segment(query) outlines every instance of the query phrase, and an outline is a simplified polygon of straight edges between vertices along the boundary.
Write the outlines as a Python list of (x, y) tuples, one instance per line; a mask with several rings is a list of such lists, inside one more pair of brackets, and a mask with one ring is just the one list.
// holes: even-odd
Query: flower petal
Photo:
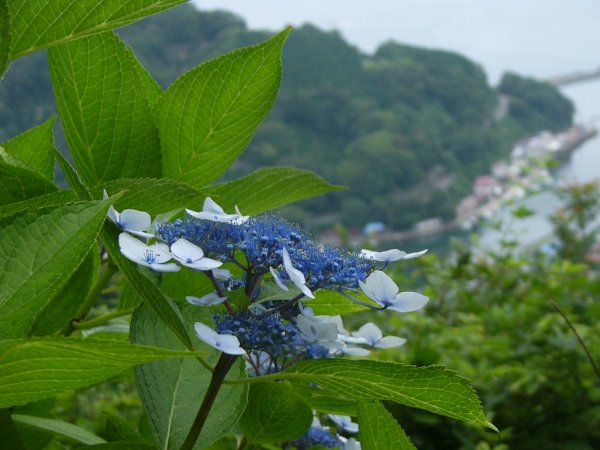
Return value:
[(171, 245), (171, 252), (176, 258), (182, 260), (184, 263), (187, 259), (191, 259), (191, 261), (195, 261), (200, 259), (204, 257), (204, 253), (202, 249), (194, 244), (183, 238), (180, 238)]
[(220, 297), (216, 292), (212, 292), (207, 294), (200, 298), (192, 296), (185, 296), (186, 300), (191, 304), (198, 306), (214, 306), (223, 303), (228, 297)]
[(375, 345), (383, 336), (382, 331), (373, 323), (369, 322), (360, 327), (358, 332), (352, 334), (355, 336), (364, 338), (368, 341), (370, 345)]
[(203, 204), (203, 212), (219, 215), (224, 215), (226, 214), (221, 206), (216, 203), (211, 197), (206, 197)]
[(374, 347), (379, 348), (389, 348), (398, 347), (403, 345), (406, 343), (406, 339), (394, 336), (386, 336), (382, 338), (374, 345)]
[(203, 341), (212, 346), (214, 346), (216, 337), (218, 333), (208, 326), (201, 322), (197, 322), (193, 325), (197, 336)]
[(305, 285), (305, 277), (301, 271), (293, 267), (290, 256), (286, 248), (283, 248), (282, 255), (284, 267), (291, 281), (298, 286), (299, 285)]
[(427, 249), (419, 252), (411, 253), (407, 253), (401, 250), (397, 249), (392, 249), (380, 252), (377, 252), (365, 249), (361, 249), (361, 255), (363, 258), (382, 262), (391, 262), (415, 258), (421, 256), (427, 252)]
[(395, 296), (399, 290), (398, 286), (394, 282), (388, 275), (381, 271), (376, 270), (368, 276), (364, 283), (368, 289), (366, 291), (361, 283), (361, 287), (370, 298), (383, 305), (393, 302)]
[(151, 225), (151, 219), (150, 215), (146, 212), (133, 209), (126, 209), (120, 213), (120, 218), (119, 223), (122, 228), (131, 231), (146, 231)]
[(403, 292), (395, 296), (392, 306), (391, 304), (388, 309), (390, 309), (401, 312), (410, 312), (418, 310), (425, 306), (425, 305), (429, 300), (429, 298), (423, 295), (416, 292)]
[(289, 291), (289, 288), (282, 282), (277, 273), (272, 267), (270, 267), (270, 271), (272, 276), (278, 287), (284, 291)]
[(214, 276), (217, 280), (226, 281), (230, 280), (232, 277), (231, 271), (227, 269), (218, 269), (216, 268), (212, 270)]
[(120, 214), (114, 209), (112, 205), (110, 205), (108, 210), (107, 215), (110, 220), (117, 225), (119, 225), (120, 219)]
[(137, 263), (145, 260), (144, 255), (148, 248), (144, 243), (128, 234), (123, 232), (119, 236), (119, 244), (121, 252), (124, 256), (133, 261)]
[(345, 355), (352, 356), (356, 356), (360, 357), (367, 356), (371, 353), (370, 352), (369, 350), (361, 347), (349, 346), (345, 346), (340, 349), (341, 353)]
[(225, 353), (233, 355), (246, 355), (246, 351), (241, 347), (238, 339), (236, 336), (227, 334), (219, 334), (216, 338), (216, 343), (215, 348)]
[(142, 265), (146, 265), (156, 272), (177, 272), (181, 270), (181, 267), (175, 263), (154, 263), (152, 264), (144, 264)]

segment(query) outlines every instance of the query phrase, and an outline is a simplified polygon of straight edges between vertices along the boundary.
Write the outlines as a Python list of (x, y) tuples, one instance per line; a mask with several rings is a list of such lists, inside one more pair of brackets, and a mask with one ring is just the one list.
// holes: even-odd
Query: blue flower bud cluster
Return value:
[[(161, 239), (170, 245), (180, 238), (184, 238), (203, 249), (208, 257), (226, 262), (234, 260), (237, 251), (243, 253), (248, 264), (254, 274), (263, 274), (268, 272), (271, 267), (276, 268), (282, 265), (282, 252), (285, 247), (289, 253), (294, 267), (302, 272), (306, 279), (306, 285), (312, 290), (323, 288), (327, 289), (358, 288), (358, 280), (363, 281), (374, 268), (374, 263), (359, 256), (335, 247), (320, 244), (298, 227), (275, 215), (266, 214), (250, 218), (245, 224), (238, 225), (206, 221), (188, 217), (169, 223), (156, 224), (157, 233)], [(283, 281), (290, 279), (285, 271), (281, 269), (278, 273)]]
[(250, 311), (241, 311), (234, 315), (217, 313), (212, 316), (216, 326), (216, 331), (220, 334), (230, 334), (236, 336), (240, 342), (240, 346), (247, 350), (253, 356), (263, 355), (255, 359), (257, 363), (253, 367), (255, 376), (278, 372), (291, 362), (306, 359), (317, 359), (330, 357), (329, 350), (325, 347), (314, 344), (309, 344), (305, 342), (298, 327), (292, 322), (284, 321), (278, 314), (272, 315), (255, 316)]
[(332, 432), (325, 428), (317, 427), (310, 427), (308, 431), (294, 442), (293, 443), (298, 450), (307, 450), (317, 446), (324, 448), (343, 448), (343, 444)]

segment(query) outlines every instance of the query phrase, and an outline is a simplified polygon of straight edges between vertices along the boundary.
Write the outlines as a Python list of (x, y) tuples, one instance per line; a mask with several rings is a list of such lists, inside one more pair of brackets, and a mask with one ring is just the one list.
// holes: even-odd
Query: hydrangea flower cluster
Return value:
[[(195, 323), (195, 332), (200, 339), (221, 352), (245, 357), (250, 375), (256, 376), (280, 371), (303, 359), (327, 358), (345, 355), (364, 356), (369, 354), (369, 348), (389, 348), (404, 345), (405, 339), (393, 336), (384, 336), (376, 325), (368, 322), (355, 332), (346, 331), (340, 316), (315, 315), (310, 307), (310, 301), (318, 290), (333, 290), (370, 309), (406, 312), (418, 310), (428, 302), (427, 297), (415, 292), (400, 292), (393, 280), (382, 271), (390, 262), (418, 257), (427, 252), (407, 253), (397, 249), (378, 252), (363, 249), (361, 253), (349, 252), (336, 247), (321, 244), (298, 227), (275, 215), (245, 216), (235, 206), (235, 213), (227, 213), (210, 198), (206, 198), (202, 211), (187, 210), (184, 219), (151, 224), (148, 213), (128, 209), (120, 213), (111, 208), (108, 218), (123, 230), (119, 237), (121, 253), (132, 261), (158, 272), (175, 272), (184, 268), (207, 275), (215, 290), (198, 297), (192, 291), (186, 300), (194, 305), (214, 308), (213, 324)], [(361, 448), (354, 439), (331, 433), (328, 428), (314, 423), (307, 433), (294, 444), (300, 449), (318, 445), (324, 448)], [(357, 429), (351, 420), (342, 416), (331, 416), (330, 420), (346, 433), (355, 433)], [(248, 307), (234, 307), (229, 299), (231, 293), (243, 289)], [(232, 271), (222, 268), (222, 264), (230, 264)]]

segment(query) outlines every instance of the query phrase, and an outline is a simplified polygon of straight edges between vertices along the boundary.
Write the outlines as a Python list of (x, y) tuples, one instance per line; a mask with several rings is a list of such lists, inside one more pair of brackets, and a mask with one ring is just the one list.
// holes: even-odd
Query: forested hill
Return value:
[[(559, 129), (571, 125), (573, 105), (550, 86), (512, 74), (504, 76), (499, 88), (512, 99), (507, 114), (497, 121), (494, 114), (498, 103), (498, 91), (488, 85), (485, 74), (477, 64), (457, 54), (443, 51), (422, 49), (391, 42), (384, 44), (372, 55), (364, 55), (335, 32), (324, 32), (309, 24), (293, 30), (284, 51), (284, 81), (276, 107), (259, 130), (248, 150), (232, 170), (237, 175), (248, 173), (259, 166), (289, 164), (313, 170), (332, 182), (348, 185), (350, 190), (300, 204), (303, 210), (332, 223), (340, 219), (345, 225), (359, 226), (369, 221), (381, 220), (391, 228), (404, 228), (423, 218), (434, 216), (450, 218), (459, 199), (469, 191), (473, 176), (487, 172), (491, 162), (506, 156), (516, 138), (545, 129)], [(225, 12), (199, 12), (188, 4), (120, 30), (120, 34), (159, 82), (165, 86), (194, 65), (233, 49), (261, 41), (272, 33), (249, 30), (240, 18)], [(46, 119), (53, 111), (51, 87), (45, 75), (43, 54), (17, 60), (0, 87), (0, 141)], [(299, 218), (302, 212), (296, 207), (288, 213)]]

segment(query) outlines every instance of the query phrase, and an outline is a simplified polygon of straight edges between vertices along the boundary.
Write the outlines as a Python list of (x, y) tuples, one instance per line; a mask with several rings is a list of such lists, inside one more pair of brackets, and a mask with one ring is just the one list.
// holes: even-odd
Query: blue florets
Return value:
[(300, 331), (295, 324), (284, 320), (278, 315), (270, 315), (256, 316), (247, 310), (234, 315), (224, 314), (218, 314), (212, 315), (216, 325), (216, 331), (220, 334), (230, 334), (237, 337), (242, 347), (255, 356), (251, 361), (256, 362), (255, 373), (262, 374), (278, 372), (286, 367), (287, 363), (301, 359), (313, 359), (329, 357), (329, 352), (326, 347), (306, 343)]
[(324, 448), (338, 448), (344, 445), (337, 439), (335, 435), (326, 429), (317, 427), (310, 427), (306, 433), (295, 441), (293, 443), (297, 448), (299, 450), (306, 450), (316, 446), (320, 446)]
[(277, 216), (267, 214), (251, 218), (242, 225), (205, 221), (187, 217), (183, 220), (177, 220), (171, 223), (156, 224), (158, 235), (170, 245), (178, 239), (182, 237), (202, 248), (208, 257), (224, 261), (233, 261), (240, 252), (244, 255), (245, 262), (254, 274), (263, 274), (268, 272), (270, 267), (279, 268), (278, 274), (283, 281), (287, 280), (288, 276), (281, 266), (283, 247), (288, 250), (293, 266), (304, 274), (307, 286), (312, 290), (322, 288), (329, 289), (358, 288), (358, 280), (363, 281), (374, 268), (373, 263), (346, 251), (335, 247), (322, 245), (298, 227)]

